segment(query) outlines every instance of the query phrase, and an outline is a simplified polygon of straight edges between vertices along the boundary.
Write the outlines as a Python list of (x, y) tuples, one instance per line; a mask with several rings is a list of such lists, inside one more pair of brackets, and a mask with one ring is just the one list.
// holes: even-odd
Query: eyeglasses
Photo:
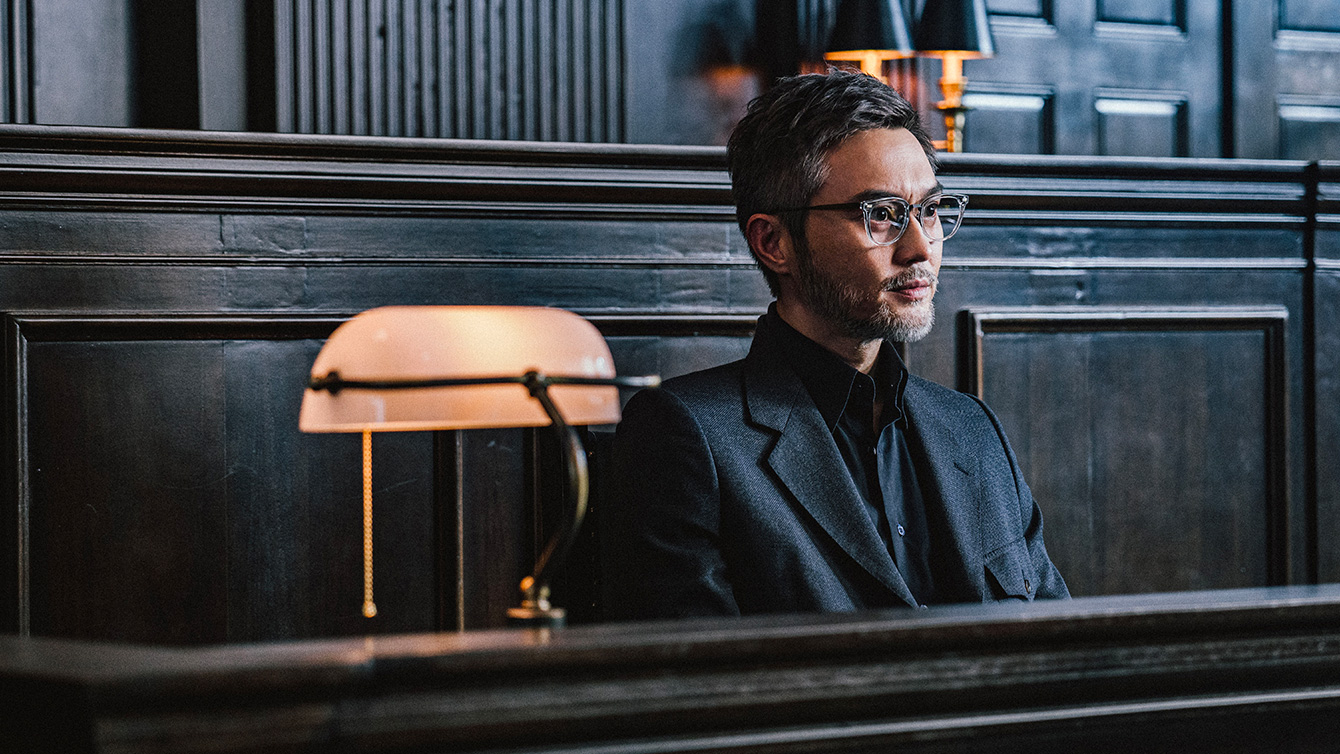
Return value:
[(940, 241), (950, 238), (958, 229), (968, 202), (968, 196), (959, 194), (935, 194), (915, 204), (896, 196), (879, 198), (856, 202), (837, 203), (776, 210), (778, 212), (820, 210), (861, 210), (868, 236), (875, 245), (885, 246), (895, 244), (902, 236), (909, 224), (909, 217), (915, 215), (919, 230), (928, 241)]

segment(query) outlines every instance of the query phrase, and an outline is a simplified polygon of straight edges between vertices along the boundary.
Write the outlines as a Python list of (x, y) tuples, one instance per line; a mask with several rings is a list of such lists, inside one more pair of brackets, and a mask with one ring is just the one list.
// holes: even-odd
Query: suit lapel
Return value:
[(764, 460), (812, 518), (853, 559), (901, 599), (914, 607), (917, 603), (892, 561), (874, 525), (865, 511), (865, 505), (817, 409), (797, 376), (782, 364), (751, 358), (745, 373), (745, 397), (752, 420), (779, 433), (776, 444)]
[(975, 491), (979, 481), (972, 470), (977, 466), (955, 437), (952, 426), (946, 418), (949, 412), (911, 377), (905, 393), (905, 406), (909, 420), (909, 438), (914, 448), (920, 444), (924, 467), (932, 478), (921, 483), (929, 521), (933, 526), (938, 522), (942, 523), (957, 557), (937, 559), (943, 564), (952, 563), (963, 571), (957, 575), (974, 586), (981, 578), (983, 565), (982, 535), (978, 503), (983, 497)]

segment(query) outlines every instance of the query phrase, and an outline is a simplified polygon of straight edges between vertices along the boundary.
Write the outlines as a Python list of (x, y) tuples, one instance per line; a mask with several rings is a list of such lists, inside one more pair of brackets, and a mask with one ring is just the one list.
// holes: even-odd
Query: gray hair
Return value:
[[(805, 207), (827, 179), (827, 155), (857, 132), (881, 128), (908, 130), (919, 141), (933, 169), (938, 166), (935, 150), (915, 108), (885, 83), (865, 74), (831, 69), (827, 74), (808, 74), (781, 79), (767, 92), (754, 100), (728, 140), (728, 157), (737, 221), (743, 233), (751, 216), (760, 213), (776, 213), (780, 208)], [(803, 235), (804, 213), (781, 213), (781, 220), (794, 237)], [(774, 296), (778, 293), (777, 275), (760, 262), (751, 248)]]

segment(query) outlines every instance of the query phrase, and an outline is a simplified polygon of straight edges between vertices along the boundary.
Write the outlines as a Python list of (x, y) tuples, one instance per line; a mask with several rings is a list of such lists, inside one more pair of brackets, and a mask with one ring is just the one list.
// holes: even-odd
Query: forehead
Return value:
[(876, 192), (916, 200), (939, 185), (934, 172), (919, 141), (907, 129), (871, 129), (854, 134), (828, 153), (826, 160), (829, 173), (812, 203), (844, 201), (861, 194)]

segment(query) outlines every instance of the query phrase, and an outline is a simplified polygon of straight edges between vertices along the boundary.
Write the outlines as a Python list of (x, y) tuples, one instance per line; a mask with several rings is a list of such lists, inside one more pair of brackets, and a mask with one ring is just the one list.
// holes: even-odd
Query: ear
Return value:
[(751, 249), (764, 265), (779, 276), (790, 275), (794, 273), (794, 243), (789, 231), (777, 215), (761, 214), (753, 214), (747, 221), (745, 232), (746, 239)]

